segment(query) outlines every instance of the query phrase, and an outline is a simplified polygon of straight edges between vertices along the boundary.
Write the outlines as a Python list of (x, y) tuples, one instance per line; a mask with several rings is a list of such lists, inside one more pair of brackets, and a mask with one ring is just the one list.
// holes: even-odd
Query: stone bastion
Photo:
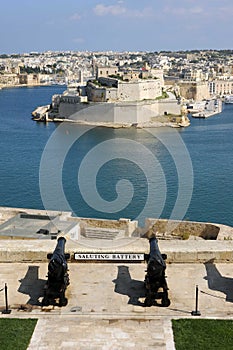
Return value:
[(144, 227), (139, 227), (137, 221), (128, 219), (110, 220), (74, 217), (71, 212), (64, 212), (17, 208), (0, 207), (0, 262), (46, 262), (48, 253), (52, 252), (56, 244), (56, 239), (60, 236), (66, 237), (66, 250), (71, 256), (70, 261), (75, 262), (75, 253), (101, 253), (105, 252), (114, 253), (119, 252), (127, 254), (135, 253), (148, 254), (149, 247), (148, 240), (148, 233), (151, 229), (156, 235), (159, 241), (160, 250), (167, 255), (167, 263), (179, 263), (206, 262), (210, 260), (221, 262), (233, 262), (233, 228), (222, 224), (202, 222), (168, 220), (166, 219), (146, 218)]

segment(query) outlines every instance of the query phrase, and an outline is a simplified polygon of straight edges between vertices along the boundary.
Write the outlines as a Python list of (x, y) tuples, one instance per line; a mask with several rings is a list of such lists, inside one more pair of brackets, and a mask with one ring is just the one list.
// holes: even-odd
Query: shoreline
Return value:
[(145, 128), (151, 128), (166, 127), (179, 128), (182, 127), (175, 123), (169, 122), (156, 122), (136, 123), (129, 123), (121, 124), (114, 123), (116, 124), (105, 122), (90, 122), (79, 120), (81, 121), (77, 121), (69, 119), (63, 119), (57, 118), (45, 120), (37, 120), (32, 118), (34, 121), (47, 123), (47, 122), (62, 123), (71, 123), (79, 125), (87, 125), (95, 127), (103, 127), (116, 129), (125, 128), (131, 128), (131, 127), (140, 129)]
[(66, 87), (66, 84), (46, 84), (42, 83), (44, 84), (25, 84), (9, 85), (3, 85), (1, 86), (0, 84), (0, 90), (7, 89), (15, 88), (26, 87), (30, 88), (33, 87), (44, 87), (42, 86), (48, 87), (59, 86), (63, 87), (62, 86)]

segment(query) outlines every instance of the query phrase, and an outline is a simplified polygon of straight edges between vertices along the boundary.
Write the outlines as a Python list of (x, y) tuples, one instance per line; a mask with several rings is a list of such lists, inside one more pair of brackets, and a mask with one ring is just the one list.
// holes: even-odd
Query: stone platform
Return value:
[[(167, 280), (171, 305), (166, 308), (156, 306), (144, 307), (143, 303), (145, 295), (144, 286), (145, 264), (111, 263), (69, 263), (69, 270), (71, 283), (67, 290), (68, 303), (66, 307), (51, 307), (41, 308), (40, 304), (43, 294), (43, 287), (46, 281), (47, 263), (0, 263), (0, 290), (7, 282), (9, 307), (13, 311), (8, 315), (0, 314), (0, 317), (15, 318), (37, 318), (38, 322), (29, 346), (28, 350), (63, 349), (132, 349), (174, 349), (171, 320), (175, 318), (189, 318), (195, 307), (195, 289), (197, 284), (199, 288), (199, 308), (202, 318), (224, 318), (233, 319), (233, 274), (232, 263), (209, 263), (204, 264), (198, 263), (187, 264), (175, 263), (167, 264)], [(4, 295), (3, 290), (0, 294), (0, 309), (4, 310)]]
[[(143, 283), (145, 275), (146, 262), (135, 263), (121, 262), (101, 263), (70, 261), (68, 263), (71, 283), (67, 290), (68, 304), (65, 308), (53, 307), (41, 308), (41, 301), (48, 268), (47, 253), (53, 251), (56, 241), (34, 240), (1, 240), (0, 245), (0, 290), (7, 282), (9, 307), (12, 313), (8, 315), (0, 314), (0, 317), (15, 318), (37, 318), (38, 322), (31, 340), (28, 350), (67, 349), (93, 350), (104, 349), (109, 350), (134, 349), (138, 350), (146, 349), (171, 350), (175, 349), (173, 339), (171, 320), (175, 318), (183, 318), (192, 317), (191, 313), (195, 308), (195, 287), (199, 285), (199, 309), (203, 318), (224, 318), (233, 319), (233, 286), (232, 241), (159, 241), (159, 245), (162, 252), (166, 252), (168, 256), (166, 273), (171, 305), (167, 308), (156, 306), (144, 307), (145, 292)], [(138, 252), (143, 250), (148, 251), (148, 240), (141, 238), (121, 246), (120, 251)], [(70, 253), (97, 249), (67, 240), (67, 249)], [(4, 310), (4, 290), (0, 294), (0, 310)], [(103, 249), (113, 251), (117, 249), (108, 242)]]

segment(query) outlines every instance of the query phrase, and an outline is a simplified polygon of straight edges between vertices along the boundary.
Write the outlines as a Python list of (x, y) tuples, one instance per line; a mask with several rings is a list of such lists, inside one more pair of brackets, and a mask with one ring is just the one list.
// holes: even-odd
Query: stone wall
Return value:
[(76, 114), (81, 112), (82, 110), (86, 110), (86, 109), (89, 105), (86, 103), (69, 103), (62, 102), (59, 106), (59, 117), (62, 118), (69, 118), (72, 120), (78, 120), (82, 118), (76, 118)]
[(157, 232), (157, 236), (162, 239), (184, 239), (184, 240), (188, 239), (192, 236), (199, 237), (206, 240), (216, 240), (220, 231), (220, 227), (211, 223), (192, 222), (188, 221), (178, 221), (162, 219), (146, 219), (146, 225), (147, 229), (152, 228), (153, 232)]
[(123, 219), (115, 220), (98, 219), (90, 218), (81, 218), (79, 217), (75, 218), (71, 217), (73, 218), (69, 218), (69, 221), (76, 221), (81, 224), (80, 225), (82, 231), (80, 232), (84, 232), (86, 228), (97, 228), (124, 230), (126, 235), (126, 236), (130, 236), (134, 235), (138, 228), (138, 222), (133, 220), (127, 219), (121, 218)]
[(100, 87), (96, 86), (92, 83), (89, 83), (86, 87), (86, 92), (88, 97), (88, 101), (95, 102), (105, 102), (106, 100), (106, 88), (104, 87)]
[(67, 118), (74, 121), (78, 121), (95, 123), (97, 124), (102, 122), (107, 123), (114, 123), (114, 104), (110, 103), (100, 103), (102, 102), (96, 103), (91, 102), (89, 103), (68, 105), (68, 104), (64, 105), (59, 108), (59, 116), (62, 117)]
[(151, 121), (152, 118), (158, 116), (158, 104), (155, 100), (155, 102), (148, 102), (144, 101), (146, 102), (139, 102), (129, 103), (131, 102), (125, 103), (121, 103), (115, 104), (114, 111), (114, 119), (115, 123), (143, 123)]
[(185, 98), (188, 99), (192, 99), (196, 101), (201, 101), (201, 100), (210, 98), (208, 82), (198, 82), (192, 81), (188, 82), (184, 81), (182, 82), (178, 82), (178, 83), (180, 90), (180, 95)]
[(180, 115), (181, 113), (181, 104), (180, 106), (177, 102), (177, 100), (171, 100), (163, 99), (158, 101), (158, 114), (160, 115), (169, 114)]
[(124, 101), (139, 101), (149, 99), (154, 99), (162, 94), (161, 84), (159, 79), (152, 79), (150, 80), (140, 81), (122, 82), (118, 81), (118, 94), (119, 100)]
[(152, 119), (165, 114), (165, 112), (168, 114), (180, 115), (180, 105), (177, 104), (178, 101), (160, 100), (158, 101), (125, 102), (111, 103), (97, 103), (69, 104), (61, 103), (59, 109), (59, 116), (62, 118), (66, 118), (77, 121), (85, 121), (94, 123), (98, 123), (127, 124), (143, 123), (150, 122)]
[(95, 102), (114, 101), (118, 100), (123, 102), (148, 100), (152, 100), (159, 96), (161, 96), (162, 92), (160, 79), (152, 79), (129, 81), (129, 82), (117, 80), (112, 78), (100, 78), (99, 81), (103, 86), (99, 87), (89, 82), (87, 85), (86, 89), (89, 101)]

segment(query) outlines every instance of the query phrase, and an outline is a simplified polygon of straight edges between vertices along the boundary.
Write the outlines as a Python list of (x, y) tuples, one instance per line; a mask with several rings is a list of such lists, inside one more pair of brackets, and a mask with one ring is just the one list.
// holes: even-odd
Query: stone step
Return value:
[(117, 238), (117, 237), (121, 232), (122, 231), (116, 230), (110, 230), (112, 229), (107, 230), (91, 228), (86, 228), (84, 234), (86, 238), (97, 239), (103, 239), (112, 240)]

